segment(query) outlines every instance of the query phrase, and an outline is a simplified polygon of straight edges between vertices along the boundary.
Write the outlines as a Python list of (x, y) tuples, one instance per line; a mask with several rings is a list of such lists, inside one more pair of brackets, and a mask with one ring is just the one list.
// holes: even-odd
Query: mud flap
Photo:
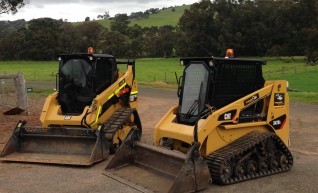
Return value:
[(124, 142), (121, 146), (118, 151), (107, 165), (103, 174), (113, 179), (133, 188), (143, 192), (167, 192), (171, 193), (186, 192), (194, 192), (203, 189), (209, 185), (210, 173), (209, 175), (208, 167), (205, 160), (199, 156), (194, 156), (198, 147), (197, 145), (193, 145), (187, 154), (185, 154), (167, 149), (166, 148), (153, 146), (129, 139), (131, 135), (129, 134)]
[(25, 127), (26, 122), (20, 121), (14, 130), (12, 135), (0, 155), (0, 160), (4, 161), (27, 162), (59, 164), (74, 165), (91, 165), (96, 162), (104, 160), (108, 156), (109, 150), (107, 141), (104, 137), (102, 128), (95, 130), (84, 128), (67, 128), (55, 127), (57, 128), (50, 127), (46, 128), (40, 127)]

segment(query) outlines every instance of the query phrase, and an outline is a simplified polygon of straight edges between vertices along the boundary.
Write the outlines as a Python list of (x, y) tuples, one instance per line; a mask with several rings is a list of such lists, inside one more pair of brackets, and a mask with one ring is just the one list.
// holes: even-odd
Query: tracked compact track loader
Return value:
[[(135, 61), (118, 62), (111, 54), (89, 54), (59, 55), (59, 72), (57, 79), (58, 91), (48, 96), (44, 104), (40, 117), (42, 124), (41, 126), (27, 126), (25, 121), (20, 121), (15, 128), (11, 137), (1, 153), (0, 160), (6, 161), (27, 162), (62, 164), (81, 165), (90, 165), (96, 162), (103, 160), (119, 146), (132, 128), (137, 129), (139, 139), (141, 135), (141, 125), (138, 113), (136, 109), (137, 105), (138, 87), (135, 77)], [(127, 68), (126, 72), (119, 72), (117, 64), (126, 64)]]
[(135, 140), (134, 134), (137, 130), (132, 130), (107, 166), (103, 174), (141, 191), (168, 192), (193, 192), (203, 189), (212, 181), (218, 184), (231, 184), (290, 170), (293, 164), (293, 158), (287, 147), (289, 143), (289, 99), (287, 91), (287, 82), (283, 80), (265, 81), (262, 75), (262, 66), (266, 61), (248, 59), (208, 57), (204, 58), (181, 58), (181, 64), (185, 66), (183, 75), (180, 79), (178, 88), (179, 104), (169, 110), (156, 126), (154, 133), (154, 146), (141, 143)]

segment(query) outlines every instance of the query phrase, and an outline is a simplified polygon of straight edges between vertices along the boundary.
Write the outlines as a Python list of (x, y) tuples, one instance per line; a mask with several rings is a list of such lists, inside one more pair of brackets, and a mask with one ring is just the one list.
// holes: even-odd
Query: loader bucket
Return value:
[(170, 193), (185, 192), (194, 192), (205, 188), (209, 183), (210, 175), (205, 160), (199, 157), (197, 159), (193, 158), (193, 150), (197, 147), (192, 147), (187, 155), (185, 154), (167, 149), (166, 148), (153, 146), (138, 142), (125, 141), (120, 147), (118, 151), (114, 156), (107, 166), (103, 174), (113, 179), (142, 192), (166, 192)]
[(108, 144), (102, 134), (102, 130), (95, 130), (84, 128), (64, 128), (58, 127), (54, 128), (48, 127), (49, 128), (37, 127), (26, 127), (24, 122), (19, 122), (14, 130), (12, 135), (0, 155), (0, 160), (5, 161), (28, 162), (58, 164), (75, 165), (91, 165), (96, 162), (103, 160), (107, 157), (109, 151)]

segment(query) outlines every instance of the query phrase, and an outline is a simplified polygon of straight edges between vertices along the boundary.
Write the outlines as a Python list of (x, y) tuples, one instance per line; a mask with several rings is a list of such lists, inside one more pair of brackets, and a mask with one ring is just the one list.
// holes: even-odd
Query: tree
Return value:
[(128, 18), (127, 14), (116, 14), (114, 18), (110, 24), (110, 27), (111, 31), (117, 31), (125, 35), (127, 35), (128, 30), (128, 26), (130, 22), (129, 17)]
[(4, 37), (4, 36), (8, 35), (13, 32), (15, 32), (19, 30), (25, 26), (26, 25), (26, 21), (23, 19), (19, 19), (21, 20), (9, 21), (0, 21), (0, 36)]
[(130, 49), (129, 49), (130, 51), (129, 56), (135, 58), (140, 58), (149, 56), (147, 55), (144, 42), (145, 42), (145, 37), (143, 36), (139, 36), (137, 37), (136, 37), (132, 39), (131, 40)]
[(106, 53), (111, 54), (118, 58), (123, 57), (125, 57), (129, 56), (129, 41), (128, 37), (124, 35), (117, 31), (114, 31), (105, 33), (104, 34), (101, 38), (100, 44), (99, 45), (99, 49), (102, 50), (103, 53)]
[(24, 32), (24, 37), (27, 37), (23, 41), (23, 46), (24, 48), (21, 54), (24, 59), (39, 60), (52, 60), (56, 58), (58, 46), (58, 39), (63, 21), (59, 20), (55, 20), (51, 18), (41, 18), (39, 19), (33, 19), (28, 22), (28, 28)]
[(295, 55), (303, 55), (305, 50), (302, 42), (305, 41), (301, 33), (302, 29), (314, 26), (317, 27), (318, 16), (317, 1), (313, 0), (262, 0), (246, 1), (240, 0), (236, 1), (220, 0), (216, 0), (212, 2), (208, 0), (203, 0), (192, 5), (189, 10), (185, 10), (184, 14), (179, 21), (179, 26), (177, 46), (177, 51), (179, 55), (194, 56), (202, 56), (207, 54), (202, 48), (203, 47), (215, 55), (224, 55), (224, 51), (230, 47), (234, 49), (242, 56), (262, 56), (266, 54), (276, 55), (279, 54), (290, 56)]
[(140, 11), (138, 12), (132, 12), (129, 16), (130, 19), (135, 19), (148, 18), (149, 16), (149, 14), (144, 14), (146, 13)]
[(0, 3), (0, 14), (6, 13), (10, 13), (15, 14), (19, 8), (23, 7), (26, 4), (27, 0), (2, 0)]
[(79, 47), (77, 50), (81, 52), (87, 52), (87, 48), (90, 47), (94, 47), (95, 49), (96, 50), (100, 40), (102, 34), (104, 30), (108, 30), (104, 28), (103, 27), (99, 22), (93, 21), (91, 22), (84, 22), (77, 26), (76, 25), (76, 29), (79, 34), (79, 39), (75, 39), (72, 41), (78, 41), (79, 43)]
[(85, 21), (90, 21), (90, 17), (87, 16), (85, 19)]
[(130, 27), (128, 27), (128, 31), (127, 34), (130, 39), (134, 39), (139, 37), (143, 35), (143, 31), (144, 31), (142, 27), (136, 24), (134, 26)]
[(210, 1), (202, 1), (199, 3), (194, 3), (190, 8), (190, 10), (185, 10), (184, 15), (180, 18), (179, 23), (179, 29), (177, 45), (177, 54), (184, 56), (207, 56), (208, 54), (200, 48), (203, 47), (213, 53), (216, 53), (216, 46), (215, 37), (218, 37), (220, 29), (217, 27), (218, 21), (218, 17), (216, 19), (217, 11), (213, 5)]
[(82, 41), (80, 41), (81, 39), (81, 35), (77, 27), (76, 28), (73, 24), (64, 22), (61, 27), (60, 32), (58, 36), (58, 46), (57, 53), (62, 53), (67, 54), (78, 53), (82, 51), (81, 49)]
[(174, 56), (174, 47), (176, 40), (175, 31), (174, 33), (175, 28), (174, 27), (169, 25), (165, 25), (165, 26), (160, 27), (158, 31), (158, 38), (156, 44), (156, 48), (158, 51), (158, 55), (155, 57), (162, 57), (167, 58), (165, 57), (170, 57)]
[(104, 11), (106, 12), (102, 15), (98, 15), (97, 18), (100, 19), (104, 19), (105, 20), (110, 18), (110, 16), (109, 11)]
[(6, 36), (1, 39), (3, 40), (0, 40), (0, 59), (3, 60), (20, 60), (20, 55), (24, 48), (23, 46), (23, 42), (25, 38), (24, 35), (23, 30), (19, 30), (21, 31), (15, 31), (10, 33)]
[(305, 52), (306, 60), (307, 62), (312, 64), (317, 62), (318, 60), (318, 29), (315, 27), (311, 28), (303, 29), (302, 32), (304, 35), (305, 39), (303, 43), (304, 43), (305, 47)]
[(151, 8), (147, 10), (143, 13), (148, 14), (154, 14), (159, 12), (159, 8)]

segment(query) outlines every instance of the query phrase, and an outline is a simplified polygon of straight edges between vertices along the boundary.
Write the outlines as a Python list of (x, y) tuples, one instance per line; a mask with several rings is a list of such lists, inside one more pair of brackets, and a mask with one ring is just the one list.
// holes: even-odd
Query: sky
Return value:
[(8, 20), (12, 21), (20, 19), (24, 19), (27, 21), (34, 19), (45, 17), (49, 17), (55, 19), (62, 19), (71, 22), (84, 21), (86, 17), (90, 17), (91, 20), (96, 19), (98, 15), (103, 15), (105, 11), (109, 11), (111, 17), (119, 13), (127, 13), (128, 15), (132, 12), (144, 11), (151, 8), (160, 8), (186, 4), (187, 5), (192, 4), (200, 0), (27, 0), (28, 2), (25, 6), (19, 9), (15, 15), (9, 14), (0, 14), (0, 20)]

